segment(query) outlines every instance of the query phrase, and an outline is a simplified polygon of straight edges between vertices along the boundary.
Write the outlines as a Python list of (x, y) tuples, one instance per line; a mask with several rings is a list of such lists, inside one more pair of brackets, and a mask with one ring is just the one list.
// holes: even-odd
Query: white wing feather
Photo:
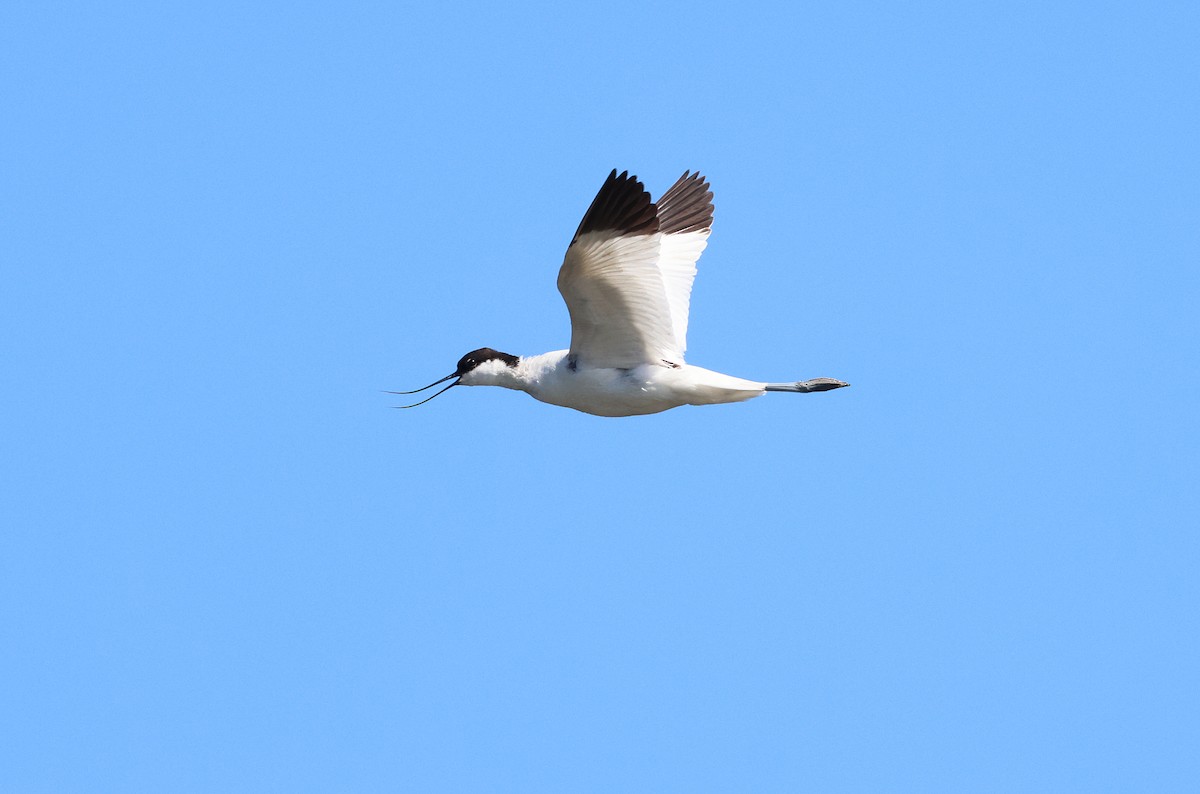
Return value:
[(582, 220), (559, 272), (558, 285), (571, 314), (572, 334), (570, 353), (576, 366), (604, 368), (629, 368), (646, 364), (682, 364), (686, 343), (690, 297), (698, 259), (707, 244), (713, 215), (712, 195), (703, 176), (686, 172), (661, 198), (658, 205), (652, 204), (640, 181), (624, 172), (619, 176), (613, 170)]
[(677, 347), (677, 358), (668, 359), (676, 363), (683, 363), (683, 355), (687, 348), (686, 340), (692, 287), (697, 270), (695, 264), (706, 247), (710, 229), (678, 234), (663, 234), (658, 263), (670, 310), (673, 336)]
[(648, 363), (675, 362), (681, 353), (674, 334), (670, 304), (658, 264), (663, 234), (622, 236), (603, 231), (582, 234), (569, 248), (559, 275), (558, 286), (568, 306), (572, 325), (571, 353), (579, 366), (629, 368)]

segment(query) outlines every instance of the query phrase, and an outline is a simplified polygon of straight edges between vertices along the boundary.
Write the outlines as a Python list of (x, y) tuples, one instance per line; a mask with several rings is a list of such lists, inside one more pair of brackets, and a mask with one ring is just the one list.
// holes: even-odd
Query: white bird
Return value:
[(453, 373), (420, 389), (392, 394), (415, 394), (455, 378), (453, 383), (426, 399), (403, 408), (416, 407), (456, 386), (499, 386), (526, 392), (539, 401), (609, 417), (651, 414), (680, 406), (741, 402), (769, 392), (803, 393), (825, 391), (850, 385), (832, 377), (780, 384), (741, 379), (687, 364), (684, 360), (690, 296), (698, 259), (706, 246), (713, 219), (712, 194), (703, 175), (686, 172), (655, 204), (637, 177), (612, 171), (586, 212), (568, 248), (556, 282), (571, 315), (571, 348), (523, 358), (484, 347), (463, 355)]

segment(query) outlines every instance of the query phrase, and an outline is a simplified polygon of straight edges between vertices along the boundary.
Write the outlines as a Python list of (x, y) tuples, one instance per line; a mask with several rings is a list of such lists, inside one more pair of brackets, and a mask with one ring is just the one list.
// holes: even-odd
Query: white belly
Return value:
[(688, 404), (700, 405), (743, 401), (761, 395), (765, 384), (736, 378), (689, 365), (674, 367), (649, 365), (628, 369), (569, 369), (565, 355), (527, 386), (529, 393), (538, 400), (600, 416), (625, 416), (651, 414)]

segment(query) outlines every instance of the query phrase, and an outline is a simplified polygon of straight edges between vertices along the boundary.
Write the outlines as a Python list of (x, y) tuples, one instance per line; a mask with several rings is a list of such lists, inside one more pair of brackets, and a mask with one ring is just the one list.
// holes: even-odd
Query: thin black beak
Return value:
[[(436, 392), (431, 396), (413, 404), (402, 406), (393, 406), (397, 408), (409, 408), (416, 407), (425, 403), (444, 393), (458, 384), (457, 379), (455, 382)], [(437, 382), (438, 383), (442, 383), (449, 378), (445, 378)], [(455, 377), (455, 375), (451, 375), (450, 377)], [(436, 383), (432, 385), (437, 385)]]
[(442, 383), (455, 377), (459, 374), (457, 372), (451, 374), (424, 387), (410, 391), (385, 391), (385, 393), (400, 395), (405, 395), (419, 393)]

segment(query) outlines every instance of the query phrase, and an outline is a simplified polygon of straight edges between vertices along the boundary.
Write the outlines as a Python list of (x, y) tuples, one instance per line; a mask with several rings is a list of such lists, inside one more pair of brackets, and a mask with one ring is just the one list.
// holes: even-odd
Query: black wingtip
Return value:
[(657, 204), (660, 231), (667, 234), (672, 234), (702, 231), (711, 228), (714, 214), (713, 195), (705, 178), (698, 172), (693, 173), (689, 170), (685, 172), (659, 200)]
[(583, 218), (572, 240), (588, 232), (611, 231), (621, 235), (643, 235), (657, 233), (659, 229), (657, 210), (643, 184), (626, 170), (618, 174), (615, 167), (606, 179)]

